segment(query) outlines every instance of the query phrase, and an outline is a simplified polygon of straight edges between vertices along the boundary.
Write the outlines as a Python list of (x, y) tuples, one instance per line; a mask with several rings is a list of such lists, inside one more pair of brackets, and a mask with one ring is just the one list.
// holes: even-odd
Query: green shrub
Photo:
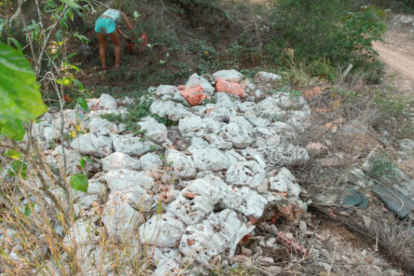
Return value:
[[(374, 7), (363, 7), (353, 12), (353, 1), (339, 0), (317, 0), (313, 1), (303, 0), (274, 0), (275, 10), (273, 14), (274, 24), (274, 37), (266, 44), (266, 52), (271, 55), (276, 63), (288, 65), (299, 62), (303, 62), (307, 65), (311, 64), (310, 69), (311, 73), (331, 80), (335, 78), (335, 67), (342, 67), (352, 63), (357, 58), (361, 58), (366, 62), (371, 62), (375, 57), (376, 52), (372, 49), (372, 42), (381, 40), (381, 36), (386, 30), (384, 11)], [(285, 52), (294, 54), (295, 60), (286, 57)]]

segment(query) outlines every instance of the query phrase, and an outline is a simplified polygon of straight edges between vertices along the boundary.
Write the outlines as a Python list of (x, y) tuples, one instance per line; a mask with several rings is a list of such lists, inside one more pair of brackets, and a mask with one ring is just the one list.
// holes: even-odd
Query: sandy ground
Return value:
[(401, 92), (414, 94), (414, 28), (413, 24), (414, 20), (414, 16), (409, 17), (401, 15), (396, 15), (389, 21), (389, 29), (384, 38), (385, 43), (378, 42), (374, 44), (374, 48), (379, 54), (379, 59), (387, 65), (386, 72), (387, 78), (394, 83), (394, 84)]

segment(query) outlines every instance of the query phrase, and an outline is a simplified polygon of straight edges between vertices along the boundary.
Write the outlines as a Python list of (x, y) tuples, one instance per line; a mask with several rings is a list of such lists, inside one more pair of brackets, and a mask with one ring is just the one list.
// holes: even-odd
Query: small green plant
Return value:
[(293, 101), (298, 99), (298, 98), (302, 96), (302, 92), (294, 89), (293, 89), (289, 92), (289, 96), (290, 100), (292, 100)]
[(375, 154), (375, 156), (369, 160), (370, 167), (369, 172), (370, 176), (376, 179), (381, 179), (379, 178), (385, 177), (391, 180), (393, 180), (397, 179), (399, 175), (399, 171), (397, 169), (394, 165), (391, 158), (384, 152), (380, 152), (380, 153)]
[(127, 107), (129, 112), (124, 115), (124, 117), (119, 114), (104, 114), (100, 116), (102, 118), (112, 122), (119, 123), (124, 123), (127, 130), (135, 135), (140, 137), (144, 142), (145, 138), (145, 134), (147, 130), (141, 128), (137, 123), (141, 121), (144, 118), (149, 116), (155, 119), (159, 122), (167, 126), (174, 125), (178, 123), (173, 121), (172, 121), (167, 118), (164, 118), (150, 112), (149, 109), (153, 101), (147, 95), (143, 95), (138, 105), (137, 104), (131, 105)]

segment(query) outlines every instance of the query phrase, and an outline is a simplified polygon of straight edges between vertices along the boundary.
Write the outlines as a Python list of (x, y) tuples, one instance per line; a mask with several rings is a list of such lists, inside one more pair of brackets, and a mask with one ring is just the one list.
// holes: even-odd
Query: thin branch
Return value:
[(33, 42), (30, 31), (27, 26), (27, 24), (24, 16), (22, 10), (21, 6), (22, 0), (18, 0), (18, 8), (20, 17), (24, 26), (29, 39), (29, 43), (32, 55), (32, 57), (35, 63), (35, 68), (39, 67), (39, 63), (34, 50)]
[[(60, 20), (64, 15), (68, 8), (67, 4), (66, 4), (64, 9), (61, 13), (59, 17), (56, 21), (55, 24), (50, 27), (50, 30), (47, 36), (44, 41), (43, 46), (40, 53), (39, 58), (40, 62), (42, 59), (43, 55), (45, 51), (48, 46), (49, 41), (52, 34), (59, 23)], [(38, 76), (41, 68), (41, 63), (36, 69), (36, 76)]]

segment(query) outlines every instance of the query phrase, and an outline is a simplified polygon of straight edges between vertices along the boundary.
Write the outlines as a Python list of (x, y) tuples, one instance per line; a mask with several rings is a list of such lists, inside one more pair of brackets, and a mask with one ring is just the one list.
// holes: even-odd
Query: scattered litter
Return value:
[(414, 209), (414, 202), (404, 194), (392, 188), (387, 187), (383, 185), (376, 181), (376, 183), (371, 187), (376, 196), (378, 196), (386, 205), (392, 211), (399, 217), (402, 219), (406, 218)]
[(352, 188), (348, 190), (351, 194), (345, 197), (344, 200), (344, 205), (349, 206), (354, 206), (359, 208), (363, 208), (363, 209), (367, 208), (368, 204), (368, 200), (365, 195), (361, 194), (354, 189)]
[(245, 97), (245, 94), (244, 89), (240, 84), (236, 83), (229, 82), (222, 79), (218, 78), (216, 84), (216, 90), (219, 92), (223, 92), (231, 94), (242, 97)]
[(199, 84), (189, 87), (182, 85), (177, 88), (180, 90), (180, 94), (184, 97), (191, 106), (201, 105), (203, 101), (207, 96), (203, 94), (203, 87)]

